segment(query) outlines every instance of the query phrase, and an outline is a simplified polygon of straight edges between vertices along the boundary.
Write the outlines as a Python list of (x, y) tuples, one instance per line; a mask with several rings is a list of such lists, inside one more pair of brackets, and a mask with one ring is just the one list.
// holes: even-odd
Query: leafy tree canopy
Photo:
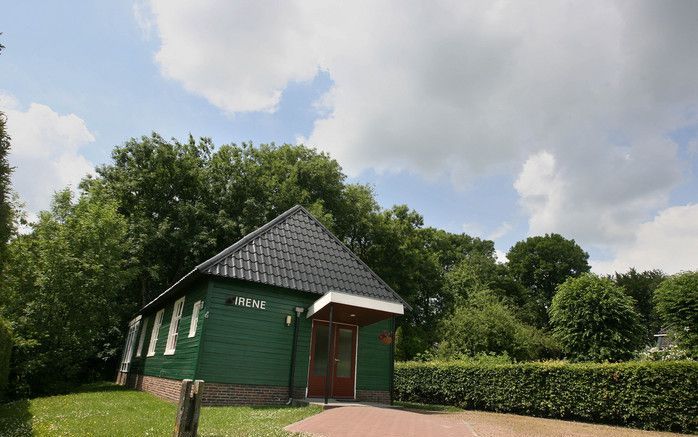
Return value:
[(558, 285), (562, 284), (568, 277), (575, 277), (591, 270), (588, 261), (589, 255), (573, 240), (567, 239), (558, 234), (553, 233), (542, 236), (530, 237), (515, 244), (507, 254), (509, 268), (514, 278), (529, 289), (538, 306), (539, 319), (538, 326), (545, 326), (547, 321), (547, 312)]
[(137, 301), (127, 288), (131, 278), (133, 261), (128, 257), (127, 222), (118, 212), (115, 202), (95, 196), (83, 196), (74, 204), (69, 190), (56, 193), (51, 211), (42, 213), (31, 234), (19, 236), (10, 245), (9, 260), (3, 272), (3, 286), (0, 290), (0, 317), (5, 317), (11, 322), (17, 342), (13, 356), (13, 390), (24, 395), (37, 394), (60, 390), (60, 386), (99, 374), (109, 362), (113, 363), (123, 342), (124, 320), (137, 310)]
[(12, 171), (8, 158), (10, 147), (10, 138), (6, 129), (6, 117), (4, 113), (0, 112), (0, 269), (6, 257), (6, 245), (14, 231), (13, 220), (13, 208), (11, 202), (11, 183), (10, 178)]
[(465, 304), (457, 307), (452, 315), (441, 323), (442, 341), (439, 346), (439, 354), (445, 357), (474, 356), (484, 353), (505, 354), (517, 360), (529, 360), (549, 357), (556, 354), (557, 346), (548, 336), (538, 329), (525, 324), (516, 317), (515, 313), (489, 290), (480, 290), (475, 292), (470, 296)]
[(558, 291), (554, 296), (550, 310), (550, 321), (553, 335), (561, 344), (570, 358), (579, 361), (617, 361), (630, 358), (643, 341), (643, 329), (640, 323), (640, 317), (636, 311), (634, 299), (626, 294), (623, 289), (607, 278), (602, 278), (588, 272), (577, 278), (571, 277), (558, 287)]
[(653, 298), (655, 290), (664, 279), (665, 275), (659, 270), (653, 270), (641, 272), (637, 272), (633, 267), (626, 273), (616, 273), (613, 279), (619, 285), (635, 300), (636, 306), (636, 310), (640, 316), (640, 320), (645, 330), (645, 340), (646, 344), (652, 344), (655, 340), (653, 336), (661, 329), (661, 324), (654, 309)]
[(654, 299), (656, 303), (656, 308), (664, 327), (669, 329), (681, 346), (687, 349), (692, 356), (698, 358), (698, 271), (686, 272), (672, 276), (663, 281), (655, 292)]

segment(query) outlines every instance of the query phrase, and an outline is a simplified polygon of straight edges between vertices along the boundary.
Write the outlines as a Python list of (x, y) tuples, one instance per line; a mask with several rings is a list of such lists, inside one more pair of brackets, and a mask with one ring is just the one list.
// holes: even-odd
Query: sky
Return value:
[(31, 216), (48, 207), (53, 191), (76, 184), (97, 165), (109, 162), (112, 147), (155, 130), (165, 137), (209, 136), (217, 143), (302, 143), (332, 154), (353, 182), (372, 184), (382, 207), (405, 203), (422, 214), (426, 225), (494, 240), (500, 258), (516, 242), (530, 236), (556, 232), (573, 239), (589, 252), (593, 271), (598, 273), (659, 268), (668, 273), (698, 269), (698, 25), (698, 2), (692, 0), (575, 2), (561, 1), (280, 1), (146, 0), (107, 2), (43, 2), (29, 1), (3, 3), (0, 18), (0, 41), (7, 47), (0, 55), (0, 110), (5, 113), (12, 142), (13, 183)]

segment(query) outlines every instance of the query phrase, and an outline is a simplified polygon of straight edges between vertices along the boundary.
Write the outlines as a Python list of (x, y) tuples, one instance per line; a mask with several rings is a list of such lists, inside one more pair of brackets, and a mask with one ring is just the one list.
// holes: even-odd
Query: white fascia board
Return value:
[(311, 317), (316, 313), (329, 304), (334, 303), (363, 308), (399, 315), (404, 314), (404, 307), (401, 303), (391, 302), (381, 300), (372, 298), (331, 291), (326, 294), (311, 305), (308, 310), (307, 318)]

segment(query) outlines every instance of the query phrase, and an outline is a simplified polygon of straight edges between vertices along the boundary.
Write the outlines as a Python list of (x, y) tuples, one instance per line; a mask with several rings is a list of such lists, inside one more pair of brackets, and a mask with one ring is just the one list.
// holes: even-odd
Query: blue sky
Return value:
[(694, 2), (672, 1), (660, 10), (651, 2), (610, 2), (587, 8), (543, 2), (534, 12), (520, 3), (465, 2), (461, 4), (405, 5), (398, 12), (389, 2), (331, 6), (328, 2), (175, 2), (139, 0), (135, 2), (15, 2), (4, 5), (0, 25), (5, 50), (0, 57), (0, 109), (6, 111), (14, 148), (15, 185), (31, 213), (46, 207), (51, 191), (79, 180), (93, 166), (108, 161), (111, 149), (129, 138), (156, 131), (167, 137), (210, 136), (218, 144), (233, 142), (304, 142), (333, 154), (354, 181), (372, 184), (383, 207), (403, 202), (423, 214), (428, 225), (494, 239), (500, 252), (526, 236), (556, 231), (576, 240), (591, 254), (595, 271), (606, 272), (633, 266), (674, 271), (697, 268), (698, 256), (698, 86), (695, 79), (698, 10)]

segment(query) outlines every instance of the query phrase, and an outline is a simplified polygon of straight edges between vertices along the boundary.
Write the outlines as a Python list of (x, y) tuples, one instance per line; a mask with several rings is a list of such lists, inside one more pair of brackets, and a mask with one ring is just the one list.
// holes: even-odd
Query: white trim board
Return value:
[(310, 318), (330, 303), (334, 303), (363, 308), (399, 315), (404, 314), (404, 306), (400, 303), (392, 302), (361, 296), (347, 294), (334, 291), (330, 291), (313, 303), (308, 309), (306, 318)]

